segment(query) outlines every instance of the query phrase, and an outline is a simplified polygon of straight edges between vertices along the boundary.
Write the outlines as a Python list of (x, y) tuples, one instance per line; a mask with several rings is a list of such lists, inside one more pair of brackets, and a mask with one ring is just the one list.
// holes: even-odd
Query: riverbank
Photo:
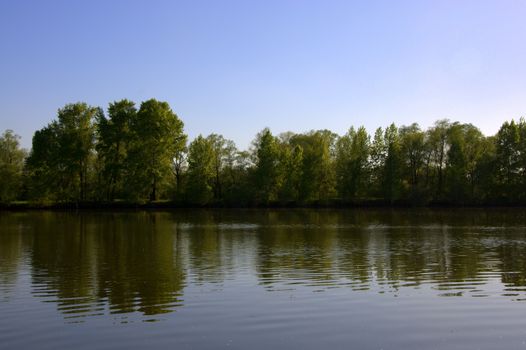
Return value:
[(413, 203), (406, 201), (388, 202), (381, 200), (346, 201), (336, 200), (329, 200), (327, 201), (290, 202), (248, 203), (227, 203), (221, 202), (209, 203), (205, 205), (190, 204), (186, 202), (174, 201), (134, 202), (124, 201), (102, 202), (84, 201), (86, 202), (42, 202), (20, 201), (0, 204), (0, 211), (43, 210), (103, 210), (138, 209), (142, 210), (153, 209), (193, 209), (204, 208), (259, 209), (316, 208), (320, 209), (363, 208), (454, 208), (494, 208), (522, 207), (526, 208), (526, 203), (505, 203), (499, 202), (477, 203), (466, 203), (462, 204), (446, 202)]

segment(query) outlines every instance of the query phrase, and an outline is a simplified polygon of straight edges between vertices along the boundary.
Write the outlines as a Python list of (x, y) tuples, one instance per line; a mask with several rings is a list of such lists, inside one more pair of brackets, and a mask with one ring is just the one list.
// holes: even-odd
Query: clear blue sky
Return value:
[(352, 125), (365, 125), (370, 131), (395, 121), (398, 125), (418, 122), (425, 128), (441, 117), (474, 123), (486, 134), (495, 134), (502, 121), (526, 115), (526, 1), (441, 0), (423, 1), (285, 1), (229, 1), (126, 1), (122, 0), (86, 1), (54, 1), (0, 0), (0, 129), (12, 129), (23, 137), (23, 146), (30, 146), (32, 133), (55, 118), (57, 109), (67, 103), (81, 101), (106, 108), (109, 102), (125, 98), (139, 102), (152, 97), (168, 101), (184, 122), (190, 137), (216, 132), (234, 140), (241, 148), (247, 147), (256, 133), (267, 125), (274, 133), (326, 128), (342, 134)]

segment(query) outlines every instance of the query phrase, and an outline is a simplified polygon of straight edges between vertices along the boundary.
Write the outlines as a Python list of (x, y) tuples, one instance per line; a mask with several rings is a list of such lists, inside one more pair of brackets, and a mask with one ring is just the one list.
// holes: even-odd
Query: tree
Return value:
[(496, 164), (497, 178), (500, 196), (504, 201), (509, 202), (515, 201), (520, 191), (519, 186), (521, 182), (520, 176), (521, 172), (520, 163), (520, 153), (519, 149), (520, 141), (520, 133), (518, 125), (513, 120), (510, 122), (505, 122), (498, 131), (495, 139), (496, 145)]
[(519, 158), (518, 163), (519, 161), (520, 176), (519, 174), (520, 183), (520, 187), (522, 190), (520, 194), (521, 196), (521, 200), (526, 200), (526, 140), (526, 120), (523, 118), (521, 118), (518, 123), (519, 135), (519, 145), (518, 143)]
[(86, 103), (76, 103), (67, 105), (58, 111), (58, 127), (61, 164), (65, 168), (65, 172), (70, 181), (68, 181), (78, 194), (77, 199), (82, 201), (86, 199), (88, 174), (89, 169), (92, 158), (94, 146), (94, 119), (103, 112), (100, 108), (88, 106)]
[(467, 160), (464, 130), (464, 126), (459, 124), (455, 124), (450, 128), (448, 137), (450, 143), (447, 158), (448, 158), (447, 165), (447, 170), (450, 175), (448, 179), (448, 197), (451, 202), (464, 203), (467, 193), (468, 187), (467, 164)]
[(369, 154), (369, 163), (368, 165), (370, 182), (369, 180), (370, 187), (367, 192), (370, 195), (374, 197), (380, 196), (382, 191), (382, 172), (385, 165), (386, 160), (388, 153), (388, 146), (385, 141), (383, 128), (377, 128), (374, 135), (373, 139), (370, 145)]
[(142, 103), (138, 111), (132, 101), (123, 100), (110, 103), (107, 118), (101, 109), (82, 103), (69, 104), (58, 110), (57, 118), (34, 134), (31, 151), (26, 159), (19, 145), (19, 137), (7, 130), (0, 138), (0, 175), (4, 180), (0, 186), (0, 201), (9, 201), (19, 197), (55, 201), (77, 201), (125, 198), (136, 201), (184, 197), (192, 203), (235, 205), (281, 203), (316, 203), (338, 198), (343, 201), (383, 198), (387, 204), (405, 200), (420, 205), (433, 200), (455, 203), (480, 203), (523, 204), (526, 200), (526, 120), (505, 122), (494, 136), (486, 137), (473, 125), (438, 119), (425, 133), (416, 123), (398, 128), (393, 123), (385, 129), (377, 128), (372, 139), (363, 127), (350, 129), (342, 138), (328, 130), (318, 130), (300, 134), (289, 132), (274, 136), (267, 127), (257, 135), (250, 150), (241, 152), (236, 149), (234, 142), (216, 134), (198, 137), (187, 147), (187, 138), (183, 131), (183, 124), (167, 103), (152, 99)]
[(214, 177), (213, 186), (214, 198), (217, 200), (221, 200), (223, 196), (224, 187), (226, 179), (223, 175), (227, 167), (233, 166), (234, 156), (237, 151), (234, 142), (226, 139), (222, 136), (217, 134), (212, 134), (207, 137), (207, 139), (212, 146), (213, 154), (213, 159)]
[(58, 127), (56, 122), (52, 122), (45, 127), (35, 132), (32, 141), (32, 147), (26, 163), (28, 178), (28, 187), (29, 197), (33, 199), (45, 199), (56, 200), (63, 199), (63, 195), (58, 194), (64, 190), (60, 184), (62, 175), (60, 171), (59, 162), (59, 148), (57, 131)]
[(370, 139), (364, 127), (360, 127), (356, 132), (354, 128), (350, 129), (348, 133), (339, 139), (336, 145), (336, 163), (337, 185), (340, 197), (347, 200), (354, 199), (360, 192), (364, 192), (366, 188), (366, 184), (368, 168), (369, 149)]
[(484, 150), (484, 138), (480, 130), (470, 124), (452, 123), (448, 133), (448, 138), (449, 148), (447, 156), (447, 167), (448, 177), (447, 181), (448, 187), (447, 196), (449, 200), (461, 203), (463, 203), (467, 200), (474, 201), (475, 197), (475, 190), (477, 183), (477, 169), (481, 160)]
[(236, 203), (237, 200), (245, 200), (244, 193), (246, 192), (246, 188), (241, 188), (247, 185), (247, 170), (248, 166), (245, 163), (245, 152), (240, 152), (233, 141), (229, 140), (225, 140), (225, 142), (221, 148), (221, 169), (220, 173), (222, 180), (222, 200), (231, 203)]
[(236, 151), (227, 157), (227, 166), (225, 174), (229, 184), (229, 189), (225, 194), (225, 201), (230, 204), (241, 205), (247, 204), (254, 201), (256, 195), (254, 185), (255, 171), (254, 158), (250, 151)]
[(0, 202), (7, 203), (14, 200), (19, 196), (22, 185), (24, 162), (26, 155), (26, 151), (20, 148), (20, 137), (11, 130), (6, 130), (0, 137), (0, 177), (2, 180), (0, 183)]
[(187, 197), (191, 203), (202, 205), (207, 204), (214, 197), (213, 189), (213, 185), (215, 177), (215, 163), (214, 146), (212, 140), (199, 135), (196, 139), (191, 142), (189, 146), (188, 161), (188, 172)]
[(202, 205), (210, 202), (212, 198), (218, 203), (223, 201), (226, 197), (231, 199), (233, 194), (233, 188), (236, 181), (235, 166), (237, 154), (237, 150), (233, 141), (225, 139), (222, 135), (212, 134), (204, 138), (200, 135), (191, 144), (189, 148), (188, 163), (188, 176), (187, 197), (191, 202)]
[(175, 155), (173, 159), (173, 169), (176, 182), (175, 185), (176, 185), (175, 194), (176, 198), (182, 195), (184, 191), (184, 187), (183, 180), (184, 174), (187, 169), (188, 161), (187, 163), (188, 148), (186, 145), (186, 139), (185, 144), (183, 148), (178, 150)]
[(402, 153), (398, 128), (397, 128), (393, 122), (385, 131), (384, 136), (384, 141), (386, 149), (386, 155), (381, 177), (382, 187), (382, 196), (387, 202), (391, 203), (395, 200), (399, 199), (401, 183), (402, 169)]
[(131, 140), (128, 147), (128, 155), (126, 164), (129, 180), (127, 190), (131, 197), (137, 199), (149, 198), (152, 202), (157, 199), (159, 190), (171, 180), (173, 160), (179, 152), (183, 152), (186, 142), (186, 136), (183, 132), (183, 123), (171, 109), (168, 103), (151, 99), (142, 103), (139, 110), (130, 125)]
[(419, 183), (423, 167), (425, 156), (425, 151), (424, 134), (418, 124), (414, 123), (409, 126), (404, 126), (400, 128), (401, 149), (403, 158), (405, 165), (410, 191), (410, 196), (412, 201), (421, 201), (423, 193)]
[(132, 121), (135, 120), (137, 112), (134, 102), (125, 99), (110, 104), (108, 110), (109, 120), (102, 113), (97, 120), (97, 143), (96, 148), (98, 156), (102, 163), (102, 170), (103, 184), (105, 188), (106, 198), (111, 201), (115, 198), (116, 193), (123, 195), (123, 182), (125, 174), (126, 161), (129, 144), (131, 140), (131, 133), (130, 129)]
[(445, 176), (444, 171), (446, 167), (449, 144), (448, 139), (449, 131), (451, 124), (448, 119), (443, 119), (435, 122), (434, 126), (427, 131), (427, 141), (429, 148), (431, 164), (436, 174), (436, 186), (435, 195), (440, 199), (443, 195)]
[(86, 199), (89, 175), (92, 166), (95, 134), (94, 119), (102, 114), (102, 109), (89, 106), (85, 103), (76, 103), (67, 105), (58, 111), (58, 118), (46, 127), (36, 132), (33, 138), (33, 146), (28, 161), (28, 168), (32, 182), (30, 186), (35, 189), (34, 194), (41, 199), (50, 196), (57, 200), (71, 200), (82, 201)]
[(286, 141), (282, 140), (280, 144), (280, 161), (281, 169), (280, 171), (283, 175), (283, 180), (282, 185), (279, 190), (279, 199), (284, 202), (295, 201), (299, 201), (299, 196), (301, 184), (302, 176), (303, 150), (299, 145), (292, 146)]
[(480, 200), (484, 203), (491, 203), (500, 196), (500, 190), (498, 181), (498, 177), (496, 153), (496, 136), (489, 136), (491, 137), (486, 137), (481, 140), (481, 155), (479, 161), (478, 161), (474, 170), (474, 179), (477, 185), (475, 189), (475, 193), (478, 200)]
[(267, 127), (257, 135), (254, 142), (255, 152), (255, 183), (257, 191), (257, 199), (263, 203), (276, 200), (279, 186), (281, 185), (282, 178), (279, 163), (280, 159), (279, 152), (279, 147), (277, 138), (275, 138)]
[(302, 177), (299, 196), (300, 200), (306, 201), (319, 200), (325, 201), (331, 198), (335, 195), (335, 171), (334, 166), (336, 135), (328, 130), (319, 130), (303, 134), (294, 135), (290, 140), (291, 145), (301, 147), (303, 151), (302, 162)]

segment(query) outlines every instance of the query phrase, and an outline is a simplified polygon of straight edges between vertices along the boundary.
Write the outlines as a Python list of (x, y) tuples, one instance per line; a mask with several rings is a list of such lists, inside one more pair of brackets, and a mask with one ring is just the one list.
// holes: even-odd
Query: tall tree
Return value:
[(188, 152), (188, 148), (186, 145), (186, 139), (185, 144), (183, 148), (179, 149), (176, 153), (173, 159), (173, 168), (176, 184), (175, 195), (177, 199), (183, 194), (184, 190), (184, 186), (183, 181), (185, 173), (187, 169), (188, 164), (187, 160)]
[(254, 157), (252, 153), (248, 151), (238, 151), (229, 155), (227, 159), (226, 177), (227, 177), (229, 185), (229, 189), (225, 194), (225, 201), (230, 204), (240, 205), (247, 204), (254, 201), (255, 196), (256, 197), (254, 185), (255, 172)]
[(520, 191), (519, 186), (521, 181), (520, 176), (521, 172), (520, 163), (520, 133), (519, 126), (513, 120), (510, 122), (506, 122), (502, 125), (497, 134), (495, 139), (496, 143), (496, 161), (497, 181), (498, 179), (500, 197), (507, 202), (515, 201)]
[(277, 138), (266, 128), (258, 134), (254, 142), (255, 150), (255, 182), (257, 190), (257, 197), (258, 201), (265, 203), (276, 200), (279, 186), (281, 185), (282, 178), (282, 174), (280, 171), (280, 163), (279, 146)]
[(368, 166), (369, 170), (369, 187), (366, 192), (369, 196), (376, 197), (381, 196), (382, 180), (382, 171), (385, 165), (388, 151), (388, 147), (385, 141), (384, 134), (384, 130), (381, 128), (377, 128), (369, 148), (369, 162)]
[(445, 171), (449, 146), (448, 139), (449, 131), (451, 124), (448, 119), (443, 119), (435, 122), (433, 126), (427, 132), (427, 141), (429, 148), (428, 148), (431, 163), (430, 165), (433, 169), (436, 176), (436, 184), (435, 195), (439, 200), (443, 196), (445, 177)]
[(24, 162), (26, 155), (26, 151), (20, 148), (20, 137), (11, 130), (6, 130), (0, 137), (0, 178), (2, 179), (0, 182), (0, 202), (7, 203), (17, 198), (20, 194), (21, 186), (22, 186)]
[(122, 195), (126, 161), (129, 144), (131, 140), (130, 129), (132, 121), (135, 120), (137, 112), (134, 102), (125, 99), (110, 104), (108, 110), (108, 118), (101, 114), (97, 121), (97, 143), (96, 148), (99, 158), (102, 163), (102, 182), (105, 187), (106, 197), (110, 201), (114, 199), (116, 194)]
[(209, 203), (214, 196), (213, 189), (215, 178), (215, 160), (213, 140), (199, 135), (196, 139), (191, 142), (189, 146), (188, 161), (188, 171), (187, 194), (188, 200), (192, 203), (202, 205)]
[(407, 177), (410, 190), (410, 198), (414, 201), (421, 201), (423, 195), (420, 181), (424, 163), (426, 150), (424, 141), (425, 139), (425, 134), (420, 128), (418, 124), (414, 123), (409, 126), (404, 126), (400, 128), (400, 134), (402, 155), (405, 162)]
[[(60, 151), (61, 163), (66, 169), (66, 173), (72, 178), (70, 183), (75, 187), (78, 187), (78, 199), (82, 201), (86, 199), (88, 174), (93, 153), (94, 145), (94, 133), (95, 129), (94, 124), (95, 118), (103, 112), (100, 108), (88, 106), (86, 103), (76, 103), (67, 105), (58, 112), (59, 143)], [(78, 181), (73, 180), (74, 177), (78, 177)]]
[[(357, 130), (353, 128), (341, 138), (326, 129), (301, 134), (285, 133), (276, 138), (267, 128), (258, 134), (250, 152), (239, 152), (232, 141), (216, 134), (198, 138), (187, 148), (182, 123), (166, 103), (151, 99), (142, 103), (138, 112), (132, 101), (124, 100), (110, 104), (107, 119), (101, 109), (82, 103), (70, 104), (59, 110), (57, 118), (34, 134), (32, 149), (25, 162), (24, 177), (27, 181), (23, 191), (31, 198), (59, 201), (75, 201), (123, 198), (141, 200), (185, 194), (191, 202), (203, 204), (211, 202), (230, 204), (325, 201), (337, 197), (346, 200), (381, 197), (388, 203), (407, 199), (420, 204), (432, 199), (460, 203), (524, 203), (526, 199), (526, 120), (505, 122), (495, 136), (485, 137), (475, 126), (440, 120), (424, 133), (417, 124), (398, 128), (393, 124), (384, 130), (378, 127), (372, 141), (363, 127)], [(5, 180), (0, 187), (0, 201), (11, 200), (17, 196), (21, 176), (18, 137), (8, 130), (0, 138), (0, 174)]]
[(300, 189), (300, 199), (304, 201), (321, 200), (327, 200), (335, 196), (336, 192), (335, 187), (335, 171), (334, 166), (336, 135), (328, 130), (320, 130), (302, 134), (298, 134), (293, 136), (289, 142), (294, 146), (298, 145), (303, 149), (302, 178)]
[(362, 192), (363, 195), (367, 186), (366, 181), (368, 178), (368, 167), (370, 140), (365, 128), (362, 126), (357, 131), (352, 127), (349, 132), (338, 140), (336, 148), (336, 167), (338, 190), (341, 198), (348, 200), (353, 199)]
[(26, 163), (26, 168), (28, 175), (28, 198), (35, 199), (63, 200), (65, 195), (61, 195), (63, 191), (63, 181), (61, 181), (62, 174), (59, 164), (59, 148), (57, 130), (57, 123), (56, 121), (49, 124), (45, 127), (35, 132), (32, 141), (32, 147)]
[(217, 201), (223, 199), (225, 183), (227, 179), (224, 174), (228, 167), (232, 166), (234, 155), (237, 151), (234, 142), (226, 139), (222, 135), (212, 134), (207, 137), (207, 139), (212, 146), (213, 154), (213, 160), (214, 176), (213, 187), (214, 197)]
[(448, 186), (447, 196), (450, 201), (461, 202), (474, 201), (475, 197), (475, 190), (478, 183), (477, 172), (484, 150), (484, 138), (480, 130), (470, 124), (452, 123), (449, 129), (448, 139), (449, 146), (447, 158), (448, 159), (447, 166), (448, 175), (447, 182)]
[(519, 175), (520, 187), (522, 190), (520, 194), (521, 196), (521, 200), (526, 200), (526, 120), (523, 118), (521, 118), (518, 123), (519, 135), (519, 142), (518, 146), (519, 156), (519, 165), (520, 173)]
[(468, 190), (468, 179), (467, 158), (465, 140), (465, 126), (456, 123), (450, 127), (448, 138), (449, 144), (447, 158), (447, 170), (449, 175), (448, 180), (448, 199), (454, 202), (461, 203), (465, 202)]
[(131, 140), (128, 146), (127, 169), (130, 180), (127, 187), (133, 198), (140, 199), (148, 198), (152, 201), (157, 200), (159, 190), (170, 181), (172, 174), (173, 158), (185, 148), (186, 136), (183, 131), (183, 123), (171, 109), (168, 103), (151, 99), (142, 103), (138, 112), (130, 125)]
[(386, 155), (384, 164), (381, 175), (382, 189), (382, 195), (385, 200), (390, 203), (398, 199), (399, 199), (401, 186), (402, 166), (402, 153), (398, 128), (393, 124), (386, 128), (384, 135), (384, 141), (386, 149)]
[(496, 156), (496, 136), (491, 136), (489, 137), (484, 137), (481, 141), (481, 156), (474, 169), (474, 178), (477, 187), (475, 188), (476, 200), (486, 203), (493, 203), (500, 195), (500, 187), (498, 179), (498, 168)]
[(298, 201), (301, 187), (302, 175), (303, 149), (298, 145), (293, 146), (289, 143), (290, 139), (287, 137), (281, 139), (280, 146), (280, 164), (281, 168), (280, 171), (283, 175), (283, 180), (280, 188), (278, 197), (282, 202)]
[(86, 199), (89, 174), (93, 160), (94, 140), (94, 119), (102, 113), (100, 108), (89, 106), (85, 103), (76, 103), (67, 105), (58, 111), (58, 118), (46, 127), (36, 132), (33, 138), (33, 146), (28, 161), (28, 168), (34, 182), (32, 187), (36, 189), (35, 196), (42, 198), (50, 195), (56, 199), (63, 200), (78, 200), (82, 201)]

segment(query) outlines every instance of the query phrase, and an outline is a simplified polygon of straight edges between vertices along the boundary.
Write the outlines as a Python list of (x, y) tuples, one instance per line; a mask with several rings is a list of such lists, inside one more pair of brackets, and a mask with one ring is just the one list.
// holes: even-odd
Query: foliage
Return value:
[(265, 203), (276, 200), (277, 198), (278, 188), (281, 184), (283, 174), (279, 163), (280, 159), (279, 154), (279, 143), (276, 137), (272, 135), (269, 129), (265, 129), (259, 134), (258, 134), (254, 142), (255, 150), (255, 172), (256, 200)]
[(369, 176), (368, 172), (370, 149), (370, 139), (364, 127), (360, 127), (357, 131), (352, 127), (347, 134), (337, 140), (336, 160), (337, 186), (340, 197), (346, 200), (351, 200), (358, 196), (366, 194), (361, 192), (366, 191)]
[(32, 150), (28, 160), (28, 169), (31, 181), (32, 195), (37, 198), (49, 198), (55, 200), (82, 201), (87, 199), (89, 174), (92, 170), (95, 133), (94, 120), (102, 115), (102, 109), (89, 106), (85, 103), (76, 103), (67, 105), (58, 111), (57, 119), (44, 128), (36, 132), (33, 141)]
[(142, 103), (139, 110), (131, 121), (130, 126), (130, 136), (131, 140), (129, 144), (126, 165), (128, 180), (128, 196), (133, 199), (138, 200), (147, 198), (153, 201), (158, 198), (158, 192), (168, 185), (173, 176), (173, 161), (177, 154), (185, 148), (186, 136), (183, 132), (183, 123), (171, 109), (168, 103), (151, 99)]
[(0, 202), (5, 203), (15, 200), (20, 196), (22, 187), (24, 162), (26, 155), (25, 150), (21, 149), (19, 141), (20, 137), (11, 130), (6, 130), (0, 137), (0, 178), (2, 179), (0, 183)]
[(215, 177), (215, 167), (214, 146), (212, 140), (199, 135), (189, 146), (188, 161), (188, 174), (187, 197), (192, 203), (201, 204), (201, 205), (206, 204), (213, 198), (213, 188)]
[(442, 119), (425, 131), (417, 124), (398, 127), (394, 124), (376, 130), (371, 138), (364, 127), (350, 129), (345, 135), (339, 136), (328, 130), (318, 130), (301, 133), (286, 132), (275, 137), (267, 127), (257, 134), (249, 151), (239, 151), (233, 142), (217, 134), (196, 137), (188, 146), (183, 124), (167, 103), (152, 99), (141, 103), (138, 111), (133, 101), (123, 100), (110, 103), (106, 117), (101, 109), (82, 103), (68, 104), (58, 111), (57, 118), (34, 134), (28, 158), (19, 145), (19, 137), (7, 130), (0, 138), (0, 170), (3, 180), (0, 190), (0, 201), (7, 202), (22, 198), (59, 202), (128, 200), (134, 202), (165, 200), (174, 200), (183, 205), (252, 205), (380, 202), (387, 204), (424, 204), (428, 203), (471, 204), (526, 204), (526, 124), (525, 120), (505, 122), (496, 135), (486, 137), (475, 126)]
[(137, 111), (133, 102), (128, 100), (122, 100), (110, 104), (108, 110), (108, 119), (102, 113), (97, 120), (97, 143), (96, 148), (98, 156), (102, 165), (100, 172), (101, 179), (100, 186), (104, 189), (104, 193), (107, 200), (114, 200), (116, 196), (122, 197), (124, 193), (123, 183), (126, 173), (126, 165), (128, 150), (131, 140), (131, 123), (136, 117)]

